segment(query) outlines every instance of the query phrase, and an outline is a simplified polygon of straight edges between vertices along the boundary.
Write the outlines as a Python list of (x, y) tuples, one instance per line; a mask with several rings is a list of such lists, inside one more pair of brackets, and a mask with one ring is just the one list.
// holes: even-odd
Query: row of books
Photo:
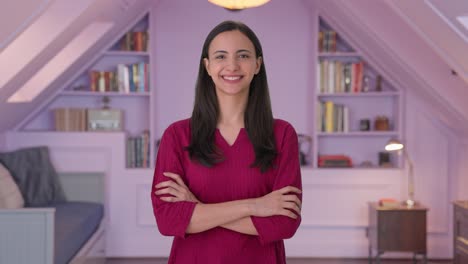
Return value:
[(54, 117), (54, 123), (55, 131), (87, 131), (87, 108), (57, 108), (52, 110)]
[(128, 137), (127, 139), (126, 158), (126, 164), (127, 168), (150, 168), (150, 145), (149, 130), (144, 130), (140, 135)]
[(317, 105), (317, 130), (320, 132), (349, 132), (349, 108), (342, 104), (338, 104), (331, 101), (319, 101)]
[(325, 30), (319, 32), (319, 36), (318, 43), (319, 52), (336, 52), (337, 50), (337, 32), (332, 30)]
[(148, 92), (150, 88), (149, 85), (149, 64), (147, 63), (142, 62), (128, 65), (124, 64), (118, 64), (116, 71), (98, 71), (94, 70), (89, 72), (90, 80), (90, 91), (95, 92), (122, 92), (126, 93), (135, 92)]
[(123, 51), (147, 51), (148, 49), (148, 43), (149, 35), (147, 31), (131, 31), (129, 32), (128, 32), (120, 39), (119, 44), (119, 49)]
[(317, 69), (318, 72), (317, 77), (317, 81), (318, 93), (354, 93), (369, 91), (368, 83), (364, 83), (364, 61), (354, 62), (346, 62), (331, 60), (320, 60)]

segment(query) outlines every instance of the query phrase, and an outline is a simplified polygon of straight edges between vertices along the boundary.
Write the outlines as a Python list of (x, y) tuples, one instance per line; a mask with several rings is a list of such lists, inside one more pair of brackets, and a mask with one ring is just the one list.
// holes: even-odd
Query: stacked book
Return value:
[(56, 131), (87, 131), (87, 108), (57, 108), (53, 109), (54, 121)]
[(150, 164), (150, 151), (149, 134), (149, 130), (144, 130), (140, 135), (128, 137), (127, 140), (127, 148), (126, 152), (127, 162), (127, 168), (149, 168)]
[(317, 128), (319, 132), (349, 132), (349, 108), (342, 104), (338, 104), (331, 101), (325, 101), (323, 102), (319, 101), (317, 105)]
[(119, 49), (123, 51), (140, 51), (140, 52), (149, 50), (148, 49), (148, 43), (149, 35), (147, 31), (132, 31), (128, 32), (123, 36), (119, 42)]
[(336, 52), (337, 50), (337, 35), (336, 31), (330, 30), (324, 30), (319, 32), (319, 38), (318, 42), (319, 52)]
[(378, 204), (380, 207), (387, 208), (397, 208), (399, 207), (401, 203), (395, 199), (391, 198), (382, 198), (378, 200)]

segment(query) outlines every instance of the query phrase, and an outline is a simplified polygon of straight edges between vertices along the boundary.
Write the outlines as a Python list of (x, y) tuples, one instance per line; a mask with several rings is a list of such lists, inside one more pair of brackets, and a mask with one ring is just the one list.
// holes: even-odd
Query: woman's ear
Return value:
[(259, 56), (256, 61), (256, 67), (257, 65), (256, 69), (255, 74), (258, 74), (261, 68), (261, 67), (263, 60), (261, 56)]
[(211, 75), (209, 69), (209, 60), (206, 58), (204, 58), (203, 61), (205, 68), (205, 69), (207, 72), (210, 77)]

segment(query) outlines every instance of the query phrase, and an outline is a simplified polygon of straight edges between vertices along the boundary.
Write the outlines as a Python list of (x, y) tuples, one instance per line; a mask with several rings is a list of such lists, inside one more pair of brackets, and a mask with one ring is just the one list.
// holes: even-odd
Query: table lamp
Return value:
[(415, 205), (414, 192), (414, 181), (413, 168), (413, 164), (410, 158), (409, 157), (407, 149), (405, 149), (405, 145), (400, 141), (396, 139), (390, 139), (385, 146), (385, 150), (389, 152), (393, 152), (398, 151), (399, 153), (403, 152), (404, 157), (406, 161), (408, 164), (408, 197), (405, 203), (408, 207), (411, 207)]

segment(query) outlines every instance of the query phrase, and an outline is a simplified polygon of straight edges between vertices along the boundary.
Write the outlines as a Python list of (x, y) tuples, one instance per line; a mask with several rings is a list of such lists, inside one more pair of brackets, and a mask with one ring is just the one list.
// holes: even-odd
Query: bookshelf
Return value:
[(341, 34), (333, 29), (324, 18), (318, 16), (316, 68), (316, 88), (313, 94), (315, 108), (314, 125), (312, 123), (313, 149), (310, 166), (319, 169), (331, 169), (318, 163), (320, 159), (343, 155), (352, 161), (352, 168), (369, 168), (388, 169), (401, 167), (400, 158), (394, 154), (390, 154), (390, 163), (379, 164), (379, 152), (385, 152), (384, 147), (389, 138), (401, 138), (401, 94), (400, 90), (391, 85), (374, 67), (367, 62), (361, 52), (348, 44)]
[[(86, 69), (76, 75), (70, 83), (65, 87), (35, 116), (21, 130), (26, 131), (37, 131), (63, 133), (70, 132), (87, 133), (91, 132), (112, 133), (124, 133), (126, 138), (125, 149), (121, 151), (126, 158), (124, 166), (128, 169), (153, 167), (154, 153), (151, 142), (154, 142), (152, 115), (153, 86), (150, 71), (151, 58), (150, 31), (150, 12), (146, 12), (131, 24), (115, 39), (108, 44), (107, 48), (98, 54)], [(110, 110), (120, 112), (122, 126), (119, 130), (105, 129), (97, 131), (89, 128), (90, 117), (89, 113), (90, 109), (104, 110), (104, 105)], [(102, 111), (103, 117), (98, 117), (104, 120), (104, 115), (109, 112)], [(72, 110), (78, 110), (80, 114), (74, 114)]]

